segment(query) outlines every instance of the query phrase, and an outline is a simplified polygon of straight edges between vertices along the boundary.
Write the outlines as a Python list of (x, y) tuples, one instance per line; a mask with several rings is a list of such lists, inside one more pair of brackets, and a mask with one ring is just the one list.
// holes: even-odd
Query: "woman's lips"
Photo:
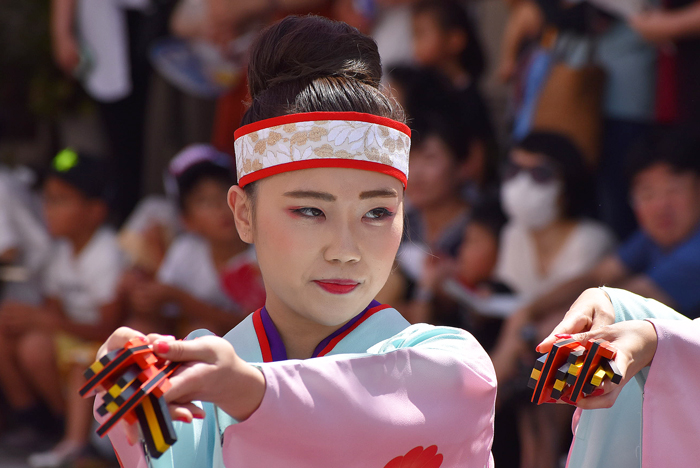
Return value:
[(314, 282), (323, 289), (328, 292), (334, 294), (345, 294), (349, 293), (355, 289), (359, 284), (358, 282), (353, 280), (333, 279), (329, 279), (327, 280), (315, 280)]

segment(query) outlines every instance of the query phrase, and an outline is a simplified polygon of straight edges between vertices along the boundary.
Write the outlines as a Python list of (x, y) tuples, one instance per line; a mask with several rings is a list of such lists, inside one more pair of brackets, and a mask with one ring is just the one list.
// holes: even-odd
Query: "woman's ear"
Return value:
[(253, 244), (253, 211), (252, 202), (243, 189), (236, 185), (229, 188), (228, 197), (228, 204), (233, 214), (237, 230), (241, 240), (249, 244)]

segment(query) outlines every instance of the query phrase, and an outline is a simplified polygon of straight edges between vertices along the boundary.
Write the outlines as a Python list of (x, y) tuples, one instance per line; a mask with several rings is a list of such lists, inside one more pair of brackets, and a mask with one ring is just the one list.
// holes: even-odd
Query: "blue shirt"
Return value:
[(691, 318), (697, 318), (700, 314), (700, 224), (687, 240), (671, 249), (664, 249), (653, 241), (646, 233), (639, 231), (620, 247), (618, 251), (618, 256), (627, 269), (635, 273), (645, 274), (660, 288), (673, 299), (679, 310)]

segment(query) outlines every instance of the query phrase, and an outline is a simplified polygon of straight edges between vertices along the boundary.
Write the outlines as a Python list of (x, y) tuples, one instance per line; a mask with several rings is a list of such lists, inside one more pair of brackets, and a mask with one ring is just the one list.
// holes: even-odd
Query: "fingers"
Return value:
[(216, 361), (217, 357), (212, 339), (218, 341), (213, 337), (208, 336), (197, 339), (185, 341), (167, 340), (161, 340), (154, 342), (154, 351), (160, 356), (166, 359), (177, 362), (190, 361), (197, 361), (201, 362), (212, 363)]
[(155, 343), (159, 341), (164, 341), (170, 343), (177, 340), (176, 339), (175, 337), (171, 335), (163, 335), (156, 333), (151, 333), (146, 336), (146, 337), (149, 343)]
[(175, 420), (187, 423), (191, 423), (193, 419), (204, 419), (206, 414), (203, 409), (193, 403), (176, 404), (172, 403), (169, 406), (170, 415), (172, 419)]
[(615, 314), (614, 309), (607, 294), (602, 290), (598, 288), (590, 288), (583, 292), (571, 307), (560, 324), (556, 326), (549, 336), (542, 341), (537, 347), (537, 351), (542, 353), (549, 352), (554, 342), (558, 339), (556, 335), (567, 334), (574, 334), (584, 332), (609, 325), (615, 322)]
[(123, 348), (128, 341), (136, 337), (140, 337), (145, 338), (145, 335), (142, 333), (127, 327), (120, 327), (112, 333), (105, 343), (100, 348), (97, 354), (97, 360), (112, 350)]
[(582, 398), (578, 400), (576, 406), (582, 409), (599, 409), (612, 407), (627, 381), (623, 380), (620, 384), (613, 384), (612, 382), (605, 380), (592, 395)]

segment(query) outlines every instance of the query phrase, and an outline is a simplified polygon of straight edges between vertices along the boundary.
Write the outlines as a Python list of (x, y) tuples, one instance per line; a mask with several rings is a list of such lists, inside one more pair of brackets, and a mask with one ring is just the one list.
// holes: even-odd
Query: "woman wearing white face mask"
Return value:
[[(496, 274), (499, 279), (510, 286), (520, 296), (525, 304), (571, 278), (584, 273), (614, 246), (613, 234), (601, 224), (586, 218), (588, 204), (593, 198), (590, 192), (589, 172), (577, 148), (564, 136), (552, 133), (536, 132), (529, 135), (512, 150), (503, 170), (501, 191), (502, 203), (509, 220), (502, 234)], [(555, 466), (560, 453), (558, 448), (569, 446), (562, 435), (571, 433), (565, 429), (570, 420), (570, 410), (552, 404), (542, 407), (527, 404), (516, 407), (521, 447), (521, 466)], [(510, 380), (517, 367), (518, 359), (525, 359), (529, 370), (534, 359), (527, 354), (525, 340), (536, 338), (533, 327), (525, 327), (518, 312), (506, 321), (491, 355), (497, 374), (501, 399), (509, 400), (508, 388), (525, 389), (525, 385), (516, 379)], [(547, 328), (546, 324), (542, 325), (544, 336), (557, 322)]]
[(521, 295), (526, 302), (547, 291), (564, 281), (581, 274), (595, 265), (599, 258), (612, 248), (614, 239), (609, 230), (600, 224), (585, 218), (590, 197), (589, 171), (576, 147), (564, 136), (553, 133), (536, 132), (529, 135), (511, 151), (503, 171), (501, 194), (504, 209), (510, 221), (504, 230), (497, 269), (497, 276)]

